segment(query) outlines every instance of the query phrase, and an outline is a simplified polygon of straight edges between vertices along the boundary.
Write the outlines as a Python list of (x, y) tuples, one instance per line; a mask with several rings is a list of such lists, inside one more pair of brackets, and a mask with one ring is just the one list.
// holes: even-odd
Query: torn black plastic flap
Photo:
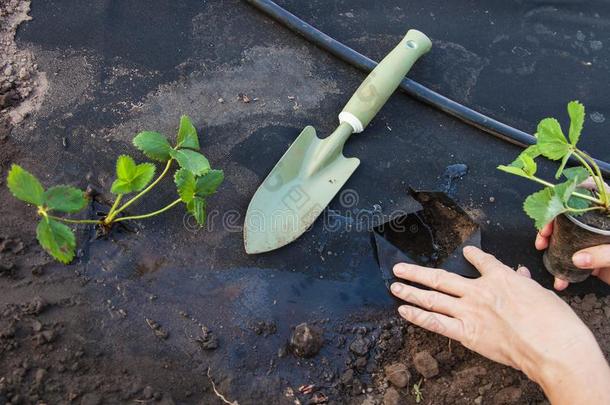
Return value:
[[(419, 192), (411, 191), (411, 195), (424, 206), (430, 202), (436, 202), (444, 208), (449, 209), (462, 219), (470, 222), (473, 226), (473, 230), (464, 240), (442, 259), (432, 263), (426, 262), (428, 258), (424, 254), (417, 257), (412, 253), (395, 245), (406, 246), (410, 243), (429, 244), (434, 245), (434, 238), (443, 230), (433, 230), (427, 227), (425, 220), (424, 210), (406, 214), (387, 221), (372, 229), (373, 239), (376, 250), (376, 255), (383, 278), (388, 287), (395, 278), (392, 270), (395, 264), (403, 262), (430, 267), (438, 267), (462, 276), (470, 278), (480, 277), (480, 273), (463, 257), (462, 249), (469, 245), (480, 247), (481, 239), (481, 233), (478, 226), (462, 208), (444, 193), (440, 192)], [(425, 232), (418, 232), (418, 223)], [(430, 241), (425, 241), (427, 236)], [(398, 228), (395, 224), (401, 224)]]

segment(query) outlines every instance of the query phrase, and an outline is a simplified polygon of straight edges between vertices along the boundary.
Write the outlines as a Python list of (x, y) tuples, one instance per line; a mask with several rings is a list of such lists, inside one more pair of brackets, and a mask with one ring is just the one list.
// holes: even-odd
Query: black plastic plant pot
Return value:
[(554, 219), (554, 225), (553, 232), (550, 239), (549, 246), (543, 257), (543, 262), (546, 269), (553, 275), (558, 278), (574, 283), (583, 281), (589, 277), (592, 271), (580, 269), (573, 265), (572, 257), (577, 251), (602, 244), (610, 244), (610, 230), (603, 230), (587, 224), (574, 217), (567, 215), (561, 215)]

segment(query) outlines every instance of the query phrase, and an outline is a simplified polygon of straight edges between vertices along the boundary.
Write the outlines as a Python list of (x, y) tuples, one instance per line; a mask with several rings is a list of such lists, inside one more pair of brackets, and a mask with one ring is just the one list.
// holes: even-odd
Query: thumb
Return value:
[(610, 245), (600, 245), (578, 251), (573, 255), (572, 259), (575, 266), (584, 269), (592, 269), (610, 267)]

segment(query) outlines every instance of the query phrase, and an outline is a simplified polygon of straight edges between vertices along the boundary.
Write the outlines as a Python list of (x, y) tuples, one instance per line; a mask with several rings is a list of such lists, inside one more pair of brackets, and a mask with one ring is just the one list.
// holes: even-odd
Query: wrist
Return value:
[(610, 388), (607, 383), (610, 379), (610, 367), (594, 338), (592, 342), (587, 341), (579, 343), (579, 348), (570, 351), (552, 355), (548, 353), (538, 356), (536, 360), (523, 369), (526, 375), (535, 382), (540, 385), (547, 397), (553, 404), (598, 403), (610, 403)]

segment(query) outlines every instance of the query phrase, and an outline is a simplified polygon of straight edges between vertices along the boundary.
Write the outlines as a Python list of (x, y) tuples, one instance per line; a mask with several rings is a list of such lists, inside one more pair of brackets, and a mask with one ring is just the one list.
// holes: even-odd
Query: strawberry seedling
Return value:
[[(510, 165), (503, 165), (497, 166), (500, 170), (529, 179), (545, 186), (545, 188), (527, 197), (524, 204), (524, 212), (535, 221), (535, 225), (539, 230), (560, 214), (577, 216), (593, 210), (601, 214), (610, 215), (610, 194), (604, 183), (603, 176), (599, 167), (593, 158), (576, 146), (580, 139), (585, 117), (585, 107), (577, 101), (572, 101), (566, 106), (571, 121), (567, 138), (556, 118), (545, 118), (538, 124), (536, 136), (537, 142), (523, 151)], [(555, 184), (542, 179), (536, 176), (537, 166), (535, 159), (540, 156), (561, 162), (555, 175), (555, 179), (566, 178), (563, 182)], [(595, 185), (594, 190), (590, 190), (580, 187), (581, 183), (590, 177)], [(581, 166), (566, 168), (566, 164), (572, 156), (579, 162)]]
[[(75, 219), (57, 215), (77, 213), (85, 209), (88, 204), (88, 198), (84, 191), (74, 187), (65, 185), (54, 186), (46, 190), (37, 178), (17, 164), (13, 164), (8, 174), (7, 183), (12, 194), (17, 198), (37, 207), (37, 213), (40, 218), (37, 228), (37, 238), (41, 246), (52, 256), (59, 261), (66, 264), (72, 261), (75, 255), (76, 239), (72, 229), (65, 224), (90, 224), (99, 226), (107, 231), (116, 223), (123, 221), (145, 219), (162, 213), (181, 203), (185, 204), (187, 211), (193, 215), (198, 224), (202, 226), (206, 219), (206, 198), (215, 193), (224, 179), (223, 171), (212, 169), (207, 158), (199, 152), (200, 148), (197, 132), (188, 116), (182, 116), (174, 147), (166, 137), (158, 132), (146, 131), (139, 133), (132, 143), (150, 159), (165, 164), (164, 168), (154, 181), (156, 166), (152, 163), (138, 163), (128, 155), (120, 155), (116, 163), (116, 178), (112, 184), (110, 192), (115, 195), (114, 202), (106, 215), (98, 219)], [(151, 191), (170, 171), (175, 161), (179, 168), (175, 173), (174, 180), (177, 190), (178, 198), (156, 211), (137, 215), (122, 215), (125, 210)]]

